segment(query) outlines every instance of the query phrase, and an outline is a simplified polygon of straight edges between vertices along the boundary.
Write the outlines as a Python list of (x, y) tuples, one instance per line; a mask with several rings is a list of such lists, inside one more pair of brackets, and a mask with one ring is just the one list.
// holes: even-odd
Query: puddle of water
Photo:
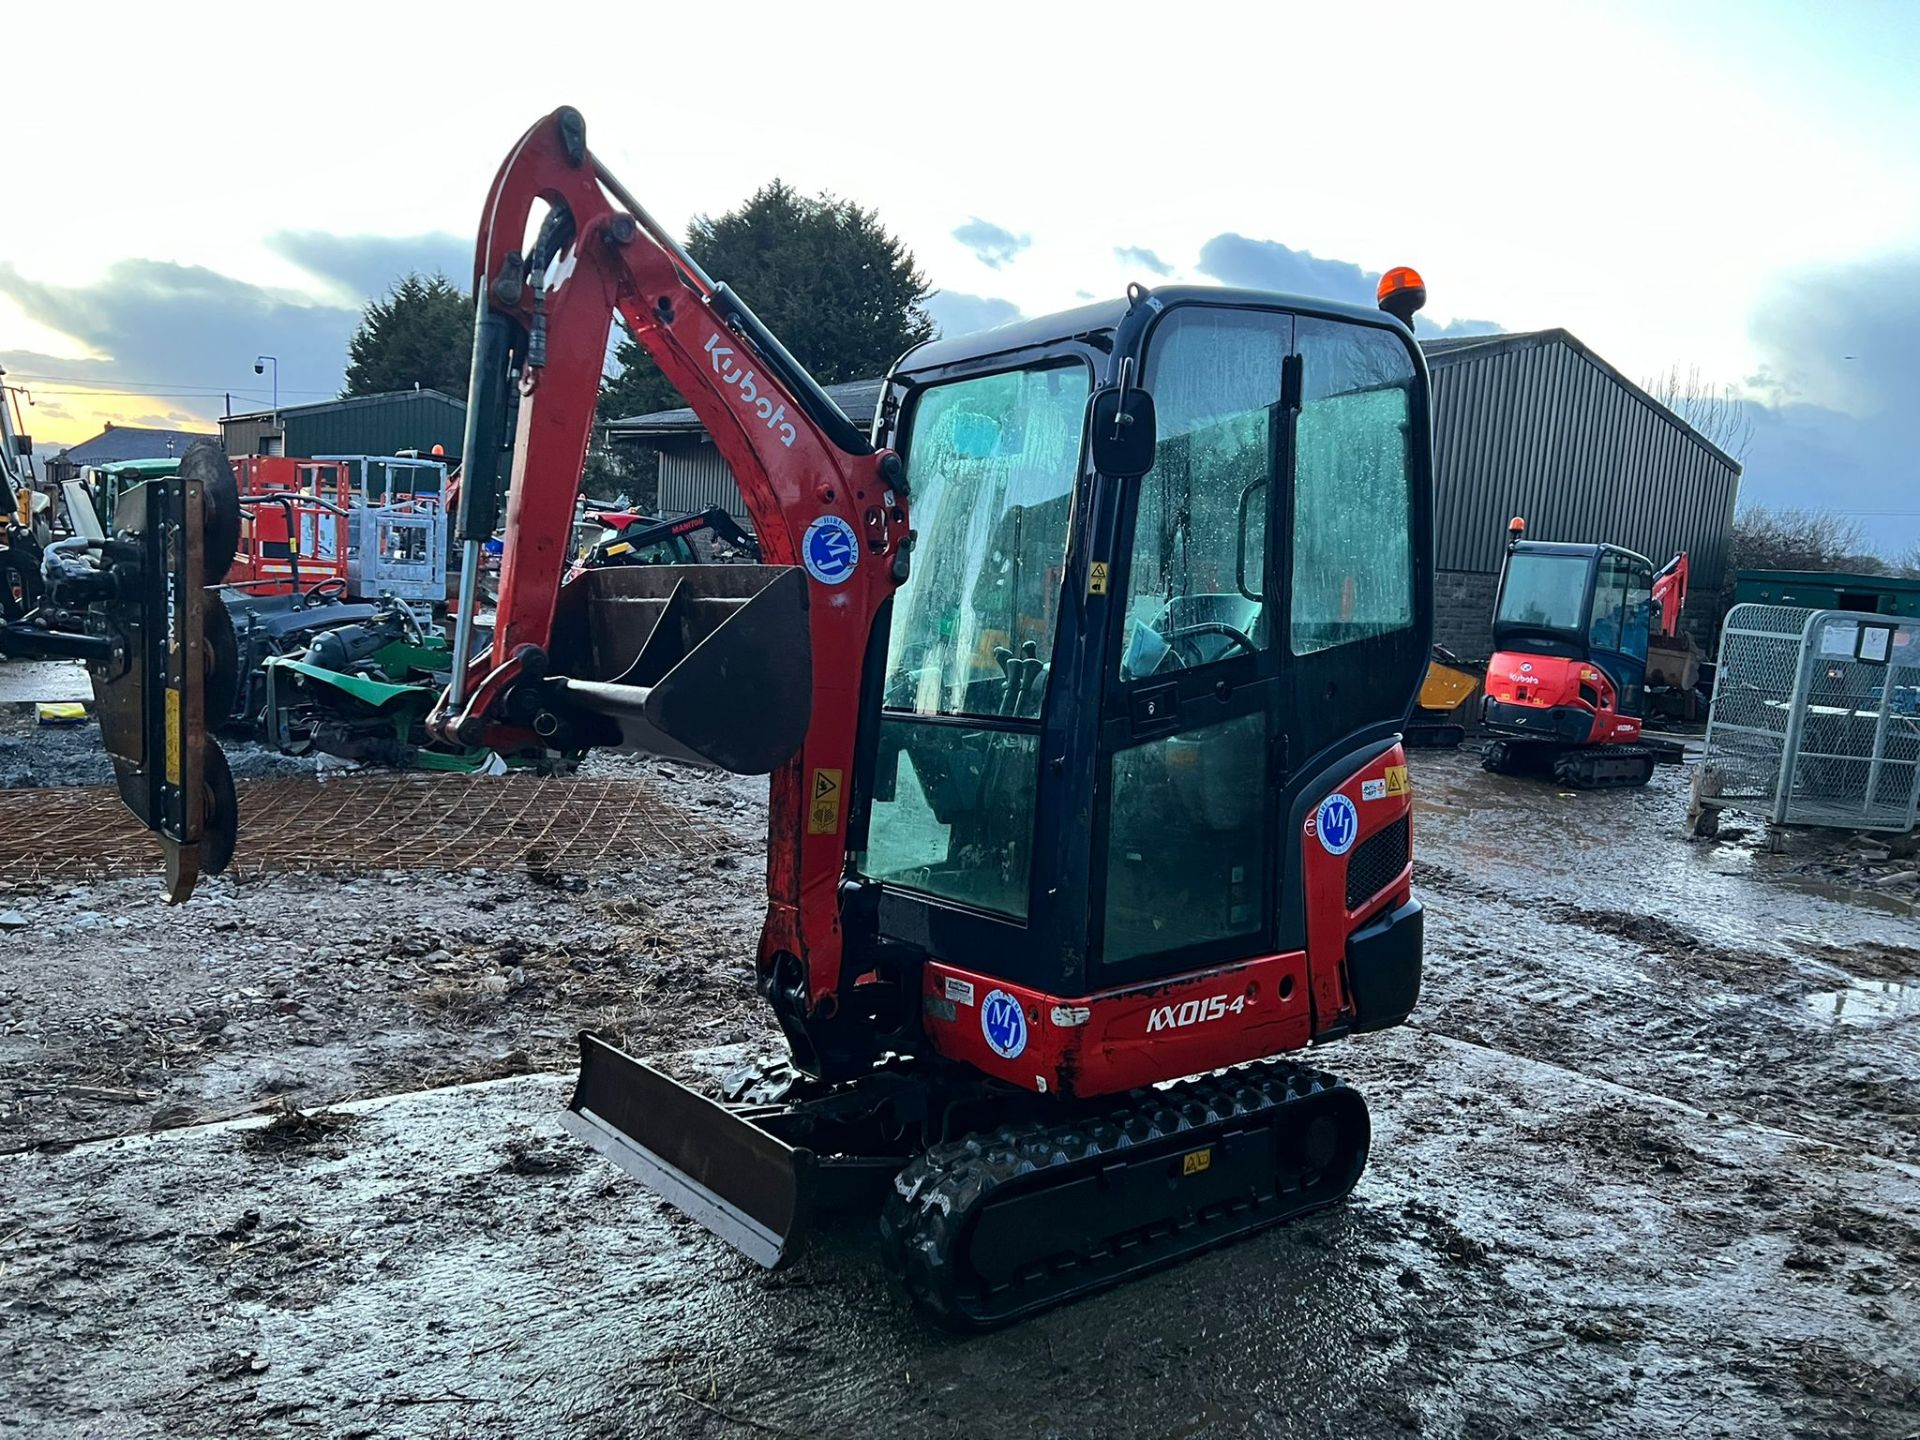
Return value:
[(1852, 979), (1841, 989), (1822, 991), (1807, 996), (1804, 1003), (1809, 1013), (1819, 1019), (1842, 1025), (1876, 1025), (1920, 1014), (1920, 982)]
[(1920, 915), (1920, 903), (1863, 886), (1853, 886), (1800, 876), (1781, 874), (1768, 874), (1763, 870), (1756, 870), (1772, 883), (1788, 889), (1851, 905), (1899, 915)]

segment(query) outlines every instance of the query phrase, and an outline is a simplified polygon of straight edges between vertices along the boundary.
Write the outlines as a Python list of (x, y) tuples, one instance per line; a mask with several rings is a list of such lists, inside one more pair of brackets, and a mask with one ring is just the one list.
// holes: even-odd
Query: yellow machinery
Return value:
[(1435, 748), (1456, 748), (1464, 738), (1464, 726), (1452, 717), (1480, 687), (1480, 677), (1442, 647), (1435, 646), (1416, 700), (1416, 705), (1404, 730), (1407, 745)]

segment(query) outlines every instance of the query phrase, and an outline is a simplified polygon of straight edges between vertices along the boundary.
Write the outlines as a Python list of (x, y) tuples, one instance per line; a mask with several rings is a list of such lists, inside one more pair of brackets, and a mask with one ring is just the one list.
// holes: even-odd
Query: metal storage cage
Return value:
[(448, 551), (448, 518), (444, 504), (447, 482), (446, 462), (427, 458), (359, 455), (315, 457), (347, 466), (354, 494), (349, 523), (348, 585), (351, 595), (371, 599), (387, 596), (408, 601), (436, 603), (445, 600)]
[(1906, 833), (1920, 824), (1920, 622), (1847, 611), (1744, 604), (1730, 610), (1723, 630), (1704, 756), (1695, 771), (1689, 825), (1694, 834), (1714, 834), (1719, 810), (1730, 809), (1761, 817), (1771, 826), (1810, 825)]

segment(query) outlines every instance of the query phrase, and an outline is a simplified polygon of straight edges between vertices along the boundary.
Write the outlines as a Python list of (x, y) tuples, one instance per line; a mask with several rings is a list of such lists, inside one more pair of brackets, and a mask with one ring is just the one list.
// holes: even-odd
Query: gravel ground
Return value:
[[(1376, 1121), (1373, 1162), (1352, 1199), (1324, 1214), (986, 1338), (958, 1343), (924, 1330), (888, 1293), (872, 1254), (870, 1218), (847, 1221), (789, 1271), (763, 1274), (556, 1131), (573, 1033), (588, 1025), (711, 1074), (778, 1045), (749, 981), (760, 907), (764, 787), (648, 766), (672, 800), (738, 841), (715, 861), (660, 857), (592, 876), (378, 876), (213, 886), (179, 910), (155, 904), (148, 878), (1, 896), (29, 925), (10, 937), (0, 1010), (0, 1179), (0, 1364), (13, 1377), (0, 1428), (45, 1435), (710, 1436), (1903, 1436), (1920, 1433), (1920, 930), (1897, 860), (1850, 841), (1801, 841), (1771, 856), (1751, 833), (1683, 843), (1684, 774), (1664, 769), (1646, 792), (1585, 796), (1480, 773), (1468, 755), (1415, 756), (1421, 890), (1430, 907), (1427, 985), (1413, 1024), (1316, 1053), (1366, 1093)], [(237, 1122), (186, 1124), (266, 1105), (272, 1112)]]

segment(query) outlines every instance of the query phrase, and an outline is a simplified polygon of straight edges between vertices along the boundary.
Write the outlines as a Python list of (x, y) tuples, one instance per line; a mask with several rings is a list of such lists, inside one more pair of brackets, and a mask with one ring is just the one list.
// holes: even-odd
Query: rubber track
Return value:
[[(937, 1323), (959, 1331), (983, 1331), (1106, 1287), (1333, 1203), (1350, 1192), (1364, 1169), (1370, 1130), (1358, 1093), (1330, 1074), (1284, 1060), (1270, 1060), (1181, 1082), (1160, 1090), (1139, 1090), (1117, 1098), (1116, 1108), (1062, 1123), (1011, 1125), (930, 1148), (901, 1171), (880, 1221), (883, 1256), (915, 1304)], [(1207, 1142), (1209, 1134), (1242, 1128), (1245, 1122), (1293, 1105), (1317, 1113), (1336, 1108), (1305, 1101), (1338, 1093), (1359, 1107), (1359, 1133), (1344, 1184), (1291, 1207), (1271, 1203), (1251, 1218), (1242, 1210), (1215, 1220), (1218, 1234), (1173, 1245), (1151, 1239), (1137, 1244), (1138, 1260), (1077, 1281), (1069, 1275), (1074, 1262), (1056, 1263), (1023, 1294), (999, 1297), (988, 1311), (959, 1290), (968, 1271), (961, 1249), (969, 1239), (972, 1221), (1001, 1186), (1040, 1170), (1057, 1169), (1062, 1184), (1081, 1178), (1086, 1163), (1170, 1141), (1168, 1157)], [(1323, 1173), (1338, 1172), (1343, 1161), (1338, 1152)]]
[[(1655, 752), (1648, 747), (1636, 745), (1612, 745), (1590, 747), (1566, 752), (1555, 758), (1552, 775), (1557, 782), (1579, 789), (1634, 788), (1648, 784), (1655, 764)], [(1645, 762), (1638, 776), (1602, 776), (1596, 773), (1600, 765), (1638, 758)]]

